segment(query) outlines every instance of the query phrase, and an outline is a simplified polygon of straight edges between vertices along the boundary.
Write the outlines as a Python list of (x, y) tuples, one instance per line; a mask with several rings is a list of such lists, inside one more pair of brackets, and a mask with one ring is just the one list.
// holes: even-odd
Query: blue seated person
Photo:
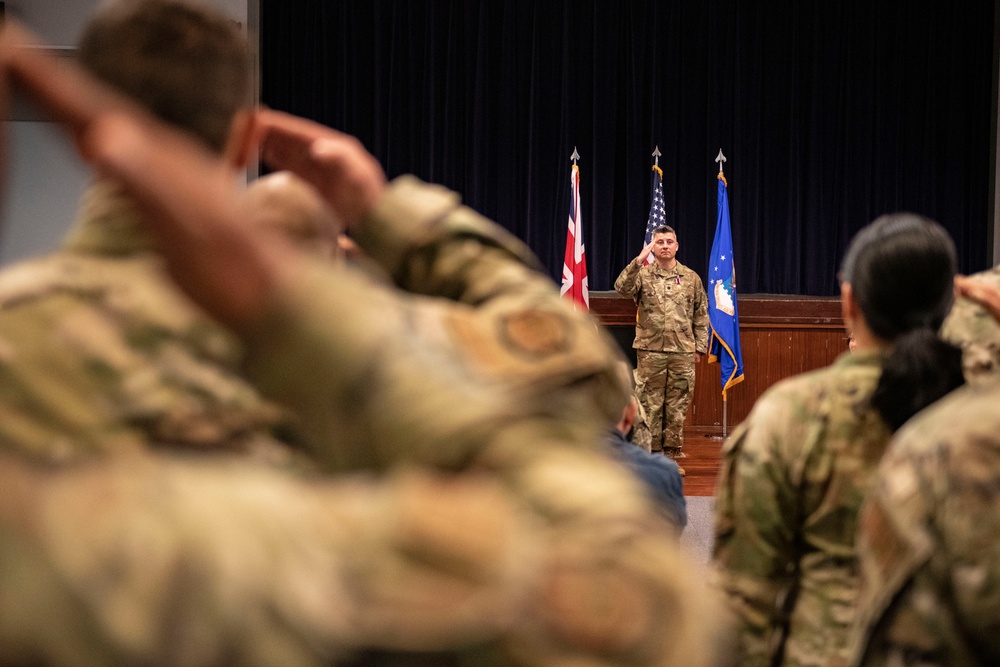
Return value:
[(613, 455), (636, 474), (650, 493), (660, 511), (676, 528), (678, 536), (687, 524), (686, 503), (683, 491), (683, 479), (678, 464), (668, 457), (648, 452), (626, 439), (638, 413), (638, 401), (632, 396), (622, 412), (621, 420), (608, 432), (607, 442), (612, 451)]

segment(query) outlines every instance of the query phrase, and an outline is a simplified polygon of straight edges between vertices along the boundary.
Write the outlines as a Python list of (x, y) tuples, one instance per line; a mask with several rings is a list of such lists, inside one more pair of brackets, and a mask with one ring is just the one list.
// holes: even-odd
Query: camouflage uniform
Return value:
[(877, 481), (862, 511), (858, 543), (861, 577), (858, 630), (852, 637), (854, 665), (908, 665), (961, 667), (1000, 664), (1000, 492), (1000, 414), (997, 410), (1000, 388), (995, 384), (989, 387), (962, 387), (916, 416), (899, 431), (878, 470)]
[(638, 307), (638, 316), (633, 347), (637, 350), (636, 395), (644, 409), (653, 452), (661, 450), (673, 456), (680, 455), (683, 442), (683, 426), (689, 405), (694, 393), (695, 377), (694, 353), (706, 354), (707, 350), (708, 328), (707, 297), (700, 276), (679, 262), (670, 270), (661, 269), (656, 263), (644, 266), (642, 259), (635, 259), (616, 278), (615, 289), (623, 295), (634, 299)]
[[(143, 456), (122, 456), (97, 467), (27, 479), (0, 460), (0, 660), (42, 657), (56, 663), (325, 664), (374, 649), (377, 664), (499, 665), (707, 665), (718, 645), (711, 601), (671, 543), (672, 537), (634, 478), (600, 451), (599, 433), (625, 402), (611, 342), (559, 297), (554, 285), (522, 262), (523, 245), (459, 204), (454, 194), (405, 179), (394, 184), (374, 213), (356, 233), (359, 242), (406, 289), (442, 294), (447, 299), (425, 299), (384, 289), (349, 270), (304, 263), (274, 297), (272, 309), (247, 342), (247, 371), (273, 396), (295, 406), (316, 455), (330, 470), (362, 472), (307, 482), (241, 462), (168, 462)], [(14, 478), (30, 501), (11, 505)]]
[(107, 182), (92, 185), (82, 200), (78, 220), (58, 253), (21, 263), (0, 273), (0, 446), (46, 463), (70, 463), (96, 454), (132, 450), (148, 445), (247, 452), (284, 462), (290, 453), (272, 436), (285, 422), (280, 409), (265, 400), (237, 373), (241, 350), (235, 338), (203, 314), (170, 281), (129, 203)]
[[(957, 300), (942, 326), (941, 337), (962, 349), (963, 353), (963, 370), (967, 383), (976, 385), (991, 382), (1000, 376), (1000, 324), (981, 306), (970, 300), (962, 298)], [(970, 277), (978, 280), (982, 280), (994, 285), (1000, 285), (1000, 265)]]
[(761, 397), (746, 420), (736, 428), (725, 445), (716, 498), (715, 584), (725, 593), (738, 627), (739, 665), (822, 665), (844, 657), (849, 627), (854, 618), (856, 582), (855, 537), (858, 509), (875, 476), (875, 469), (891, 434), (868, 402), (881, 373), (881, 357), (876, 353), (847, 353), (829, 367), (780, 382)]
[[(521, 415), (546, 419), (563, 439), (585, 448), (600, 448), (602, 433), (619, 418), (628, 396), (615, 367), (622, 360), (614, 342), (587, 314), (577, 312), (554, 291), (552, 281), (538, 271), (537, 261), (522, 242), (460, 203), (455, 193), (405, 177), (395, 180), (370, 218), (351, 232), (358, 244), (407, 294), (382, 286), (351, 270), (319, 264), (305, 265), (301, 282), (288, 292), (254, 338), (245, 368), (257, 386), (315, 420), (311, 439), (316, 457), (333, 470), (380, 468), (405, 459), (453, 467), (466, 463), (471, 452)], [(469, 394), (454, 405), (429, 405), (453, 396), (456, 386)], [(425, 375), (413, 371), (421, 366), (435, 370)], [(489, 395), (489, 401), (473, 401), (476, 394)], [(339, 338), (335, 349), (329, 343), (334, 331)], [(361, 401), (364, 396), (378, 396), (380, 401)], [(330, 447), (331, 434), (337, 434), (337, 446)]]

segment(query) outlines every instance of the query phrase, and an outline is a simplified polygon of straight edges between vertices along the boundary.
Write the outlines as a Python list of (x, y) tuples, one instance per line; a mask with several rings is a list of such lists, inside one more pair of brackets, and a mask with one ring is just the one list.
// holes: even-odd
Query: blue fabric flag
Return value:
[(735, 272), (726, 180), (720, 172), (718, 179), (718, 210), (717, 225), (711, 251), (709, 266), (708, 305), (711, 330), (711, 338), (709, 348), (709, 363), (720, 362), (722, 395), (724, 399), (729, 388), (744, 380), (744, 372), (740, 341)]

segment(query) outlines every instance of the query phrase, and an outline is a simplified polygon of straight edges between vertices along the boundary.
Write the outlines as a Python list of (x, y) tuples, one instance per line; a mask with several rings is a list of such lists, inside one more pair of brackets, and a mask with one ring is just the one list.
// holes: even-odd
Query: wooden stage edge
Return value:
[[(737, 296), (737, 303), (741, 328), (757, 328), (762, 327), (843, 329), (839, 297), (820, 297), (792, 295), (754, 294)], [(589, 294), (591, 313), (605, 326), (634, 326), (636, 314), (635, 302), (612, 291), (594, 291)]]
[[(746, 417), (758, 397), (780, 379), (828, 365), (847, 349), (839, 298), (758, 294), (738, 296), (740, 335), (745, 374), (745, 381), (729, 389), (727, 407), (722, 403), (719, 367), (704, 360), (696, 365), (695, 393), (685, 425), (684, 451), (687, 456), (679, 462), (686, 472), (685, 494), (689, 496), (713, 496), (721, 459), (723, 420), (729, 433)], [(636, 307), (633, 301), (612, 291), (590, 292), (591, 313), (615, 339), (634, 365), (635, 354), (631, 347), (636, 319)]]

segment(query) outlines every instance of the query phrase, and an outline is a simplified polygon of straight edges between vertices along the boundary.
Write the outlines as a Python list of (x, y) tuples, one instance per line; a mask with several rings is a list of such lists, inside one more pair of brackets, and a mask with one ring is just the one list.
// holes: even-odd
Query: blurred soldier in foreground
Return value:
[(323, 664), (372, 648), (393, 665), (437, 655), (436, 665), (704, 665), (718, 646), (710, 601), (684, 566), (636, 481), (597, 452), (597, 435), (625, 390), (614, 391), (614, 356), (586, 319), (574, 319), (550, 283), (519, 261), (524, 247), (465, 207), (449, 192), (404, 179), (386, 188), (379, 164), (352, 137), (271, 111), (260, 114), (265, 158), (275, 167), (291, 169), (317, 186), (360, 243), (404, 288), (448, 296), (451, 306), (375, 287), (352, 272), (309, 261), (281, 239), (252, 233), (242, 219), (226, 168), (201, 148), (35, 52), (10, 50), (16, 36), (8, 26), (3, 51), (11, 76), (72, 130), (83, 154), (106, 176), (118, 180), (141, 209), (170, 272), (191, 297), (244, 338), (248, 374), (272, 396), (296, 408), (316, 455), (331, 471), (364, 470), (368, 474), (305, 482), (244, 462), (170, 461), (145, 454), (119, 457), (76, 469), (35, 473), (13, 459), (0, 464), (0, 589), (0, 648), (5, 662)]
[[(239, 451), (282, 463), (290, 455), (274, 437), (285, 422), (278, 408), (265, 400), (238, 372), (241, 353), (237, 340), (194, 305), (168, 278), (140, 214), (128, 196), (111, 180), (99, 177), (85, 192), (73, 227), (58, 252), (0, 271), (0, 334), (7, 350), (0, 359), (0, 448), (13, 449), (45, 463), (72, 463), (94, 455), (132, 450), (146, 446)], [(232, 22), (217, 13), (171, 0), (106, 2), (84, 29), (77, 55), (83, 67), (166, 122), (185, 131), (220, 158), (234, 178), (247, 162), (250, 138), (249, 63), (244, 39)]]
[[(1000, 326), (985, 308), (975, 301), (967, 298), (959, 298), (943, 324), (941, 334), (944, 339), (962, 348), (963, 352), (963, 366), (967, 382), (977, 385), (992, 382), (1000, 377)], [(994, 286), (1000, 286), (1000, 266), (968, 277), (972, 280)]]
[[(130, 450), (148, 445), (251, 452), (279, 462), (289, 456), (269, 436), (280, 427), (280, 413), (236, 373), (242, 355), (234, 340), (179, 293), (169, 281), (133, 201), (108, 179), (102, 179), (87, 193), (78, 224), (64, 251), (14, 269), (0, 280), (0, 303), (6, 312), (0, 326), (11, 352), (0, 364), (0, 390), (12, 399), (0, 408), (0, 445), (24, 451), (45, 462), (71, 462), (96, 453)], [(401, 178), (372, 222), (353, 231), (356, 242), (406, 290), (464, 302), (446, 309), (440, 301), (414, 300), (412, 316), (406, 322), (383, 315), (397, 306), (398, 294), (370, 288), (359, 275), (328, 277), (331, 291), (357, 284), (345, 297), (371, 316), (399, 325), (399, 335), (418, 336), (427, 348), (464, 353), (465, 371), (508, 384), (513, 403), (571, 418), (581, 443), (592, 446), (602, 418), (616, 411), (604, 403), (613, 383), (611, 347), (589, 321), (561, 306), (526, 246), (462, 207), (454, 195)], [(106, 4), (84, 33), (79, 52), (85, 67), (167, 123), (186, 130), (217, 155), (232, 172), (246, 163), (254, 121), (244, 108), (248, 65), (243, 40), (230, 21), (214, 12), (179, 0), (126, 0)], [(377, 431), (358, 434), (353, 409), (345, 400), (343, 413), (329, 415), (327, 434), (338, 433), (345, 441), (339, 452), (353, 450), (350, 463), (326, 446), (313, 447), (320, 461), (337, 469), (389, 465), (400, 450), (369, 452), (405, 429), (408, 400), (400, 398), (388, 413), (368, 416)], [(290, 126), (277, 148), (276, 167), (286, 151), (294, 168), (309, 156), (310, 123), (294, 124), (280, 114), (261, 114), (264, 138), (271, 118)], [(247, 216), (263, 221), (271, 215), (266, 182), (246, 194)], [(392, 383), (402, 394), (423, 389), (412, 373)], [(359, 392), (380, 381), (355, 361)], [(434, 443), (434, 456), (451, 466), (453, 453), (446, 443)], [(380, 195), (385, 184), (379, 168), (379, 182), (368, 195)], [(213, 257), (224, 258), (228, 248), (215, 248)], [(300, 391), (312, 392), (304, 376)], [(338, 306), (338, 320), (349, 312)]]
[[(1000, 505), (1000, 384), (972, 382), (919, 414), (899, 431), (879, 468), (877, 482), (861, 514), (859, 541), (861, 588), (859, 624), (853, 638), (853, 665), (906, 665), (968, 667), (1000, 663)], [(991, 319), (1000, 316), (1000, 289), (995, 281), (974, 277), (955, 280), (958, 294), (967, 299), (961, 310), (974, 306)], [(983, 323), (978, 317), (963, 321), (973, 327), (972, 332), (959, 329), (962, 318), (950, 320), (951, 332), (962, 340), (976, 340)]]
[(246, 220), (266, 233), (278, 232), (291, 241), (299, 250), (326, 259), (335, 259), (340, 253), (338, 238), (340, 234), (340, 224), (319, 193), (308, 183), (289, 172), (277, 172), (257, 179), (251, 183), (241, 198), (241, 209)]

